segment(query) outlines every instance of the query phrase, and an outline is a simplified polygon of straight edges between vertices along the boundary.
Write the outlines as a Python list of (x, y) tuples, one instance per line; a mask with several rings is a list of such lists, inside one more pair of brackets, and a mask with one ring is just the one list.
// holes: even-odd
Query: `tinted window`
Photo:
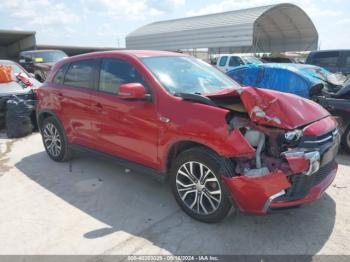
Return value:
[(321, 52), (319, 53), (315, 53), (313, 57), (310, 62), (313, 64), (325, 67), (337, 67), (338, 65), (339, 52)]
[(242, 60), (238, 57), (234, 56), (232, 56), (229, 61), (229, 66), (230, 66), (234, 67), (239, 66), (244, 64)]
[(34, 62), (38, 63), (45, 62), (56, 62), (63, 58), (67, 57), (67, 53), (66, 55), (63, 51), (45, 51), (41, 52), (37, 52), (33, 53)]
[(53, 83), (58, 84), (64, 83), (63, 82), (65, 73), (68, 67), (68, 64), (66, 64), (62, 66), (57, 72), (53, 80)]
[(227, 56), (222, 56), (224, 57), (221, 57), (219, 66), (225, 66), (228, 58)]
[(345, 66), (346, 68), (350, 68), (350, 54), (346, 54), (345, 57)]
[(29, 53), (21, 53), (20, 56), (20, 60), (26, 60), (24, 61), (19, 61), (22, 62), (31, 62), (32, 60), (32, 55)]
[(113, 93), (117, 93), (121, 84), (128, 83), (141, 83), (145, 85), (143, 78), (136, 70), (132, 65), (124, 61), (116, 59), (103, 59), (101, 66), (100, 75), (99, 90), (106, 92)]
[(64, 84), (67, 85), (79, 87), (89, 88), (93, 88), (92, 85), (93, 70), (95, 62), (94, 60), (85, 60), (81, 61), (73, 62), (70, 66), (65, 76)]

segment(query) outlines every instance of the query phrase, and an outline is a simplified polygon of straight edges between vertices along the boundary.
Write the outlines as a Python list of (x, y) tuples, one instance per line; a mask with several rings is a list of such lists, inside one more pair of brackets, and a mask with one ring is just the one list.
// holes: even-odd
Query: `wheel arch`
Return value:
[(204, 148), (213, 152), (219, 156), (218, 152), (213, 149), (207, 145), (204, 144), (196, 141), (190, 140), (183, 140), (175, 142), (171, 145), (167, 151), (166, 156), (165, 169), (167, 173), (170, 169), (172, 163), (180, 153), (191, 148), (198, 147)]
[(40, 131), (41, 127), (41, 126), (44, 120), (49, 117), (54, 117), (58, 122), (61, 126), (63, 129), (63, 126), (60, 120), (55, 113), (49, 110), (43, 110), (37, 113), (37, 123)]

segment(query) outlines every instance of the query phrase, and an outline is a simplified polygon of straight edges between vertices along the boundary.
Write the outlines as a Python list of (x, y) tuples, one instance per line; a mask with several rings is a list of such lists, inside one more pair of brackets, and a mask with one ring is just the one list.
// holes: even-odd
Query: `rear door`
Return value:
[(144, 85), (150, 94), (152, 94), (150, 87), (133, 65), (126, 61), (115, 58), (103, 58), (100, 62), (100, 71), (98, 84), (99, 88), (93, 95), (92, 113), (91, 122), (95, 144), (94, 147), (100, 151), (155, 168), (158, 168), (157, 150), (159, 134), (158, 118), (157, 109), (155, 101), (139, 101), (123, 100), (117, 97), (117, 93), (120, 85), (124, 83), (140, 83)]
[(91, 131), (91, 125), (92, 105), (91, 94), (96, 87), (94, 83), (95, 83), (97, 60), (90, 59), (72, 62), (67, 68), (64, 77), (63, 84), (56, 91), (56, 96), (60, 103), (61, 108), (59, 116), (64, 125), (70, 143), (83, 145), (89, 147), (93, 145), (92, 143), (93, 135)]

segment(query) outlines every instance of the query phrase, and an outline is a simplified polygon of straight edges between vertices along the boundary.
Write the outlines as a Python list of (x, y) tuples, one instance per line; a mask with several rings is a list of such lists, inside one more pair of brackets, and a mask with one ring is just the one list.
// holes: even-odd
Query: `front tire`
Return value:
[(41, 127), (41, 131), (43, 143), (46, 151), (50, 158), (55, 161), (62, 162), (68, 161), (71, 157), (71, 151), (68, 144), (67, 139), (64, 133), (64, 131), (57, 119), (53, 117), (49, 117), (43, 120)]
[(196, 147), (182, 152), (176, 159), (171, 169), (171, 173), (170, 182), (175, 199), (183, 211), (193, 218), (206, 223), (215, 223), (220, 221), (226, 217), (232, 206), (225, 189), (225, 186), (222, 181), (221, 176), (233, 171), (232, 167), (226, 160), (221, 158), (213, 151), (200, 147)]

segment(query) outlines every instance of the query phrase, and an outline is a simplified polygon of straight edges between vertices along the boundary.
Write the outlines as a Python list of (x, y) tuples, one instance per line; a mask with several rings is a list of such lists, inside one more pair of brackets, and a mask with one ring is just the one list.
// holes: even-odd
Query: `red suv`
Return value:
[(38, 91), (37, 117), (46, 151), (54, 161), (67, 161), (75, 149), (92, 151), (112, 158), (119, 163), (135, 170), (169, 179), (175, 198), (182, 209), (193, 218), (207, 222), (216, 222), (224, 218), (233, 206), (245, 212), (264, 214), (282, 208), (296, 206), (318, 199), (335, 177), (337, 168), (335, 160), (339, 144), (339, 136), (336, 122), (332, 116), (318, 104), (294, 95), (250, 87), (242, 87), (213, 67), (192, 57), (176, 53), (156, 51), (113, 51), (87, 54), (68, 58), (57, 63), (46, 81)]

